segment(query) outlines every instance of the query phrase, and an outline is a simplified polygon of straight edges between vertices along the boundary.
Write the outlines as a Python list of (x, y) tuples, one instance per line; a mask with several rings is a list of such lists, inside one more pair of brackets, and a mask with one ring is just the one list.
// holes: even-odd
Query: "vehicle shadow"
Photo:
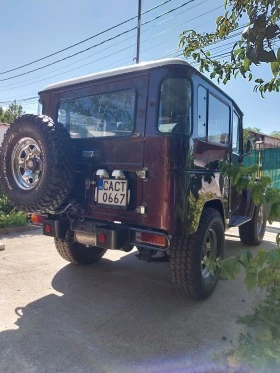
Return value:
[(232, 281), (220, 281), (214, 294), (205, 301), (195, 302), (185, 298), (172, 289), (167, 273), (168, 267), (167, 263), (146, 263), (137, 260), (133, 252), (113, 262), (105, 258), (94, 265), (85, 267), (66, 265), (55, 276), (52, 281), (53, 293), (17, 309), (17, 330), (10, 330), (0, 333), (0, 352), (1, 370), (7, 372), (19, 371), (24, 372), (138, 372), (228, 372), (227, 368), (217, 364), (213, 359), (213, 355), (231, 347), (231, 339), (236, 337), (239, 330), (236, 326), (236, 317), (241, 314), (245, 314), (258, 299), (258, 294), (248, 294), (240, 280)]

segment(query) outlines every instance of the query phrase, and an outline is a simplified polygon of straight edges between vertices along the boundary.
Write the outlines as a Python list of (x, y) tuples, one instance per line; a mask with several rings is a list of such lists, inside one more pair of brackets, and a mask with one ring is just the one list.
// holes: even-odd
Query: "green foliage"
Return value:
[(13, 123), (16, 118), (24, 114), (24, 113), (23, 109), (21, 105), (17, 105), (15, 100), (15, 102), (11, 104), (10, 104), (8, 109), (6, 110), (0, 107), (0, 122), (12, 124), (10, 123)]
[(260, 128), (252, 127), (246, 127), (248, 128), (243, 128), (243, 146), (244, 150), (246, 148), (246, 144), (248, 139), (252, 140), (254, 143), (256, 140), (256, 138), (251, 136), (251, 133), (259, 133), (261, 132)]
[[(269, 251), (260, 250), (254, 255), (248, 250), (243, 250), (237, 255), (223, 260), (218, 259), (214, 262), (209, 258), (204, 258), (205, 263), (210, 272), (214, 273), (217, 269), (222, 277), (226, 277), (231, 280), (235, 278), (241, 273), (245, 276), (245, 281), (246, 287), (250, 291), (257, 287), (262, 290), (265, 296), (263, 301), (259, 305), (252, 314), (238, 320), (247, 326), (247, 332), (240, 335), (238, 345), (229, 352), (228, 359), (236, 365), (242, 364), (251, 365), (258, 373), (279, 372), (280, 368), (280, 253), (280, 232), (276, 238), (277, 247)], [(231, 179), (236, 186), (237, 190), (247, 188), (251, 191), (253, 199), (256, 204), (261, 203), (266, 203), (269, 213), (269, 220), (280, 219), (280, 190), (269, 187), (270, 181), (269, 177), (263, 177), (255, 178), (258, 171), (258, 166), (254, 165), (250, 167), (233, 166), (226, 163), (221, 163), (220, 168), (223, 174)]]
[(0, 185), (0, 213), (8, 214), (9, 213), (14, 209), (13, 205), (10, 203), (8, 199), (4, 194)]
[(0, 228), (5, 228), (11, 226), (21, 226), (26, 224), (26, 214), (23, 213), (16, 210), (15, 209), (4, 194), (0, 186)]
[(280, 131), (273, 131), (271, 134), (271, 136), (280, 138)]
[[(180, 36), (180, 45), (183, 49), (184, 57), (190, 57), (198, 63), (200, 72), (210, 72), (210, 79), (215, 78), (225, 84), (233, 77), (235, 78), (240, 75), (250, 81), (254, 78), (251, 69), (251, 64), (257, 65), (262, 62), (270, 64), (271, 72), (271, 79), (266, 81), (260, 77), (256, 77), (254, 90), (262, 93), (274, 91), (279, 92), (280, 86), (280, 48), (277, 47), (275, 41), (280, 35), (279, 21), (280, 17), (280, 0), (225, 0), (225, 14), (216, 18), (216, 28), (214, 32), (200, 34), (193, 30), (184, 31)], [(211, 45), (223, 40), (239, 27), (244, 15), (248, 18), (248, 27), (239, 41), (235, 43), (231, 51), (231, 61), (225, 61), (221, 62), (217, 59), (211, 57), (211, 53), (206, 49)]]
[(26, 224), (26, 214), (22, 212), (14, 210), (7, 214), (0, 212), (0, 228), (6, 228), (12, 226), (22, 226)]
[(246, 325), (248, 330), (246, 334), (240, 334), (238, 346), (229, 352), (230, 357), (240, 363), (244, 363), (252, 365), (259, 372), (278, 372), (280, 364), (280, 325), (279, 321), (280, 309), (280, 250), (278, 248), (267, 252), (260, 250), (254, 257), (249, 250), (243, 250), (239, 255), (223, 260), (218, 263), (222, 276), (226, 276), (230, 279), (234, 278), (243, 270), (245, 273), (245, 282), (246, 286), (249, 291), (257, 287), (265, 291), (266, 296), (263, 302), (254, 310), (253, 314), (247, 316), (239, 319), (240, 322)]
[(259, 166), (255, 164), (249, 167), (241, 167), (238, 165), (234, 165), (226, 163), (221, 163), (220, 166), (221, 172), (226, 176), (231, 179), (233, 183), (236, 187), (237, 191), (241, 191), (242, 189), (246, 189), (250, 190), (252, 198), (255, 204), (264, 203), (266, 204), (268, 213), (268, 221), (271, 222), (280, 219), (280, 191), (279, 189), (268, 187), (271, 183), (271, 177), (265, 176), (257, 177)]

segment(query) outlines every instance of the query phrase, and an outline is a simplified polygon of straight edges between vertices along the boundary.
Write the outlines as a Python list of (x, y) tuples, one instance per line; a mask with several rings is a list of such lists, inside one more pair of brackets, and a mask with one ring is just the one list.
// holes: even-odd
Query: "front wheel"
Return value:
[(106, 252), (106, 249), (99, 248), (94, 246), (89, 246), (79, 243), (74, 240), (73, 232), (67, 231), (64, 239), (55, 239), (55, 245), (58, 252), (62, 258), (71, 263), (85, 265), (92, 264), (100, 260)]
[(266, 209), (264, 205), (260, 204), (255, 207), (252, 219), (248, 222), (244, 224), (239, 227), (239, 233), (241, 242), (246, 245), (255, 246), (259, 245), (262, 241), (266, 230), (267, 214)]
[(223, 255), (224, 247), (224, 224), (220, 213), (215, 208), (206, 207), (203, 211), (198, 229), (194, 234), (184, 239), (173, 239), (171, 247), (169, 266), (169, 270), (171, 279), (176, 288), (191, 298), (198, 300), (208, 297), (214, 290), (218, 281), (218, 274), (211, 274), (203, 262), (205, 256), (213, 260)]

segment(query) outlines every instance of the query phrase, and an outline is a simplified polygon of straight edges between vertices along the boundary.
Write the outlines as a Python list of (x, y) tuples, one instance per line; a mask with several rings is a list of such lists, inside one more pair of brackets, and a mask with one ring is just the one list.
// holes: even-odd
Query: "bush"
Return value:
[(10, 203), (8, 199), (4, 194), (0, 185), (0, 213), (9, 214), (14, 208), (12, 204)]
[(5, 228), (11, 226), (21, 226), (26, 224), (26, 214), (20, 211), (17, 211), (4, 194), (0, 186), (0, 228)]
[(11, 213), (5, 214), (1, 212), (0, 213), (0, 228), (6, 228), (12, 226), (22, 226), (26, 224), (26, 214), (22, 212), (18, 211), (12, 211)]

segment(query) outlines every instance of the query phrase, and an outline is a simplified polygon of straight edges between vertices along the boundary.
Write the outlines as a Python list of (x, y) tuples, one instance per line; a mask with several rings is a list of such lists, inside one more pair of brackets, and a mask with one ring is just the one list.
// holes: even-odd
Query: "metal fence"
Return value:
[(260, 168), (260, 174), (264, 176), (269, 176), (272, 180), (272, 187), (280, 189), (280, 147), (273, 148), (257, 149), (253, 150), (251, 154), (243, 158), (243, 162), (244, 166), (249, 166), (253, 164), (259, 164)]

